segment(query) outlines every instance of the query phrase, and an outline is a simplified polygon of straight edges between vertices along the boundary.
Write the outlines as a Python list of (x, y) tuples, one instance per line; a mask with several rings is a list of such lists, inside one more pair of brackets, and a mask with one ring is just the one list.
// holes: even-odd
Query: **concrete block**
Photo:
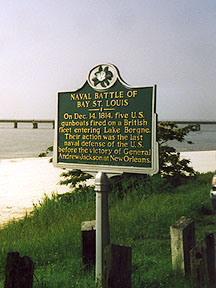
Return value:
[(189, 252), (195, 245), (195, 225), (193, 220), (189, 218), (182, 216), (175, 224), (170, 227), (171, 242), (171, 246), (172, 260), (173, 270), (181, 272), (182, 274), (186, 276), (190, 274), (190, 256)]

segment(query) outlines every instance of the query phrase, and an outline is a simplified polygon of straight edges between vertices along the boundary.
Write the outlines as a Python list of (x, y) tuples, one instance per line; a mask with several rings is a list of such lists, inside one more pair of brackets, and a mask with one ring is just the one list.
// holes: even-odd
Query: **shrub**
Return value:
[[(168, 191), (172, 190), (172, 187), (176, 187), (184, 183), (186, 179), (197, 176), (193, 168), (189, 166), (190, 161), (186, 159), (180, 159), (180, 153), (174, 148), (169, 146), (166, 142), (174, 140), (180, 142), (187, 141), (187, 143), (192, 144), (192, 142), (185, 139), (185, 136), (192, 131), (196, 131), (196, 127), (193, 125), (188, 125), (180, 129), (174, 122), (158, 122), (158, 129), (159, 157), (159, 163), (160, 169), (158, 174), (153, 176), (132, 174), (126, 173), (119, 176), (115, 176), (111, 181), (113, 194), (118, 196), (119, 198), (123, 198), (127, 191), (135, 190), (136, 191), (144, 189), (146, 194), (158, 192), (159, 193), (165, 190)], [(65, 178), (58, 183), (61, 185), (68, 185), (73, 191), (78, 192), (83, 191), (85, 192), (92, 191), (93, 186), (86, 186), (85, 181), (93, 177), (91, 175), (80, 170), (69, 170), (64, 172), (59, 176)], [(46, 151), (46, 153), (39, 154), (45, 156), (53, 149), (50, 146)]]

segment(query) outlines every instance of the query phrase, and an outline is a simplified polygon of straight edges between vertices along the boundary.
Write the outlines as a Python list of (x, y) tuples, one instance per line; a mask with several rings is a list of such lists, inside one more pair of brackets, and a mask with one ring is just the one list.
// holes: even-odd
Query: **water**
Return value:
[[(32, 129), (32, 124), (19, 124), (19, 128), (14, 129), (12, 123), (6, 124), (0, 123), (0, 159), (18, 158), (22, 158), (37, 157), (41, 152), (45, 152), (49, 146), (53, 146), (54, 140), (54, 131), (50, 124), (39, 124), (39, 129)], [(216, 125), (210, 125), (203, 124), (201, 127), (201, 131), (191, 132), (187, 135), (186, 139), (193, 142), (195, 144), (187, 144), (186, 142), (180, 143), (176, 141), (170, 141), (168, 144), (176, 148), (178, 152), (189, 151), (205, 151), (216, 150)]]
[(18, 128), (14, 129), (12, 123), (8, 124), (4, 124), (0, 123), (0, 159), (19, 158), (37, 157), (41, 152), (45, 152), (48, 147), (53, 146), (54, 138), (54, 131), (49, 124), (38, 124), (41, 126), (37, 129), (32, 129), (32, 124), (19, 124)]
[[(177, 151), (181, 152), (186, 151), (207, 151), (216, 150), (216, 125), (210, 124), (212, 125), (210, 125), (204, 124), (200, 125), (201, 131), (191, 132), (184, 138), (188, 141), (192, 141), (193, 143), (194, 144), (189, 144), (185, 141), (181, 143), (177, 141), (169, 141), (168, 143), (169, 145), (174, 147)], [(179, 127), (181, 127), (180, 124)]]

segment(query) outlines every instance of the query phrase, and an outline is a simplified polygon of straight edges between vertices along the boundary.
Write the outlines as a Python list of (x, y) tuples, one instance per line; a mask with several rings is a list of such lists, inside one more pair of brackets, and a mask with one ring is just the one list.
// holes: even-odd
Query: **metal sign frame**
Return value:
[[(56, 167), (72, 169), (78, 169), (91, 174), (95, 175), (99, 170), (110, 175), (108, 176), (124, 173), (133, 173), (150, 174), (154, 174), (158, 172), (159, 168), (158, 145), (156, 137), (157, 121), (157, 115), (155, 110), (156, 102), (156, 85), (146, 86), (142, 87), (136, 86), (130, 86), (123, 81), (120, 76), (118, 69), (114, 65), (110, 64), (100, 64), (91, 69), (88, 75), (87, 81), (85, 83), (82, 87), (74, 91), (66, 92), (62, 92), (58, 93), (57, 102), (56, 124), (55, 127), (55, 138), (54, 147), (53, 162)], [(59, 125), (59, 115), (60, 113), (59, 108), (59, 104), (60, 98), (63, 93), (76, 93), (86, 85), (89, 85), (96, 92), (109, 91), (114, 85), (118, 81), (127, 89), (152, 88), (152, 106), (150, 107), (152, 116), (151, 123), (151, 167), (138, 167), (134, 165), (129, 166), (129, 165), (102, 165), (95, 163), (96, 164), (75, 163), (74, 164), (72, 160), (70, 163), (66, 162), (62, 162), (58, 159)], [(105, 70), (112, 73), (112, 77), (106, 76)], [(92, 77), (96, 75), (98, 77)]]

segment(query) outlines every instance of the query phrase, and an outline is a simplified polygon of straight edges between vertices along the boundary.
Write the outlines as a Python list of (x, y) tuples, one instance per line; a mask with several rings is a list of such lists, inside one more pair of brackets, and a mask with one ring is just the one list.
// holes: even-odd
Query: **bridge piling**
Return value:
[(33, 129), (37, 129), (38, 127), (38, 123), (34, 121), (32, 122), (33, 126)]

